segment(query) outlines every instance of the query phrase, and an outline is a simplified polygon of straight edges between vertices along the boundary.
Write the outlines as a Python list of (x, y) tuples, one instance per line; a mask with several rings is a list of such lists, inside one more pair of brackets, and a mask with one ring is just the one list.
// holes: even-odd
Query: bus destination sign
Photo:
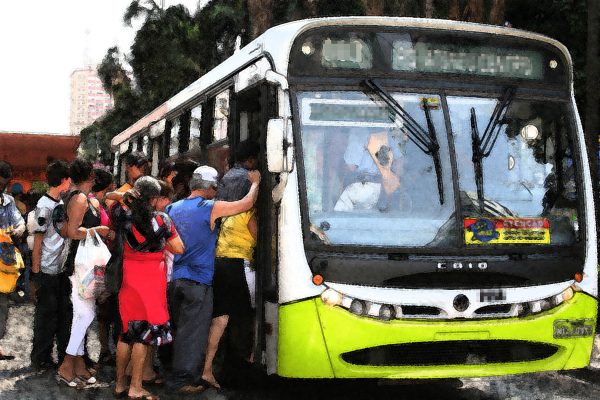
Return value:
[(397, 40), (393, 42), (392, 61), (392, 69), (399, 71), (434, 73), (468, 74), (475, 75), (486, 75), (500, 77), (538, 80), (543, 78), (543, 58), (541, 53), (535, 51), (510, 48), (441, 44), (429, 42), (414, 42), (407, 40)]

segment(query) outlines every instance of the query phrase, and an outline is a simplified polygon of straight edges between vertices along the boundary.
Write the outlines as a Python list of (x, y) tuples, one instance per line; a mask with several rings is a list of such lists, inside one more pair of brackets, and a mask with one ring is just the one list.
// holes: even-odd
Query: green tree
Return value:
[(587, 34), (586, 24), (587, 16), (586, 2), (579, 0), (538, 0), (534, 2), (523, 2), (509, 1), (506, 5), (506, 19), (515, 28), (541, 33), (559, 41), (566, 46), (571, 54), (574, 66), (574, 82), (576, 98), (580, 112), (585, 110), (585, 61)]
[[(164, 10), (143, 8), (145, 17), (144, 23), (137, 32), (131, 50), (131, 57), (129, 62), (132, 68), (135, 82), (142, 98), (145, 108), (149, 110), (159, 105), (197, 79), (205, 71), (198, 52), (200, 45), (200, 29), (184, 6), (178, 5)], [(135, 17), (133, 12), (125, 17)]]
[(133, 0), (128, 7), (124, 15), (123, 19), (124, 23), (131, 26), (132, 20), (140, 18), (143, 16), (147, 19), (146, 20), (154, 18), (159, 18), (162, 13), (162, 10), (155, 1), (151, 0)]
[(319, 0), (317, 2), (317, 12), (319, 17), (334, 16), (356, 16), (365, 15), (366, 12), (364, 0), (349, 0), (341, 1)]
[(236, 40), (240, 35), (242, 45), (246, 44), (251, 40), (250, 32), (251, 32), (246, 1), (242, 0), (223, 0), (219, 1), (212, 1), (195, 13), (193, 20), (200, 30), (200, 42), (197, 48), (204, 67), (204, 71), (207, 71), (226, 59), (235, 51)]

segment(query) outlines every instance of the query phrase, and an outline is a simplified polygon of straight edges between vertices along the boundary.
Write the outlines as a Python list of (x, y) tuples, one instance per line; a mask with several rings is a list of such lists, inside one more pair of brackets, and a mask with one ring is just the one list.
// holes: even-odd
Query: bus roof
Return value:
[(571, 65), (571, 59), (567, 48), (559, 42), (541, 34), (505, 27), (447, 20), (399, 17), (331, 17), (300, 20), (272, 27), (220, 64), (113, 138), (111, 144), (115, 150), (123, 143), (147, 129), (153, 124), (169, 116), (178, 114), (183, 106), (188, 105), (190, 101), (234, 74), (243, 66), (262, 55), (268, 54), (272, 60), (276, 72), (286, 76), (291, 47), (296, 37), (309, 29), (328, 26), (345, 25), (391, 27), (425, 28), (461, 32), (476, 32), (518, 37), (544, 42), (554, 46), (560, 50)]

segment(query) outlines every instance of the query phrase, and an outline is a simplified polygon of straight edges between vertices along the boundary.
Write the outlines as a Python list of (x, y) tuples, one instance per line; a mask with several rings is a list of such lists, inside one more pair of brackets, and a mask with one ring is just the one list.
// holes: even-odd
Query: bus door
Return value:
[[(277, 234), (277, 211), (274, 206), (271, 193), (276, 183), (274, 174), (268, 173), (266, 158), (266, 141), (267, 125), (270, 118), (274, 118), (277, 114), (276, 87), (266, 83), (262, 83), (246, 89), (238, 93), (232, 98), (231, 105), (233, 120), (232, 150), (242, 141), (250, 140), (260, 144), (259, 167), (262, 176), (256, 208), (259, 228), (254, 260), (256, 289), (254, 302), (255, 310), (254, 333), (254, 343), (253, 347), (255, 358), (260, 357), (265, 347), (265, 336), (270, 330), (265, 323), (263, 306), (266, 301), (277, 303)], [(236, 162), (233, 150), (231, 156), (232, 165)]]

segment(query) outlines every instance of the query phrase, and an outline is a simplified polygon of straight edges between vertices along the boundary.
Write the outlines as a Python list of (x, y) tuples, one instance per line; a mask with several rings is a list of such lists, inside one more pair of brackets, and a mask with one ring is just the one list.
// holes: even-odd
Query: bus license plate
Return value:
[(594, 329), (594, 323), (593, 319), (578, 319), (574, 320), (554, 320), (554, 338), (562, 338), (581, 337), (592, 336)]

